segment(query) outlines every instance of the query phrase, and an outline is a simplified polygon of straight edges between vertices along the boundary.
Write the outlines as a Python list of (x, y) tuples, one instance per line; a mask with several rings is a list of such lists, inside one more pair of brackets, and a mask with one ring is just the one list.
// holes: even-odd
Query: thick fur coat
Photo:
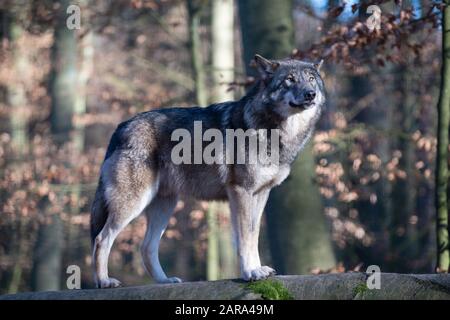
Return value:
[[(215, 104), (205, 108), (168, 108), (141, 113), (119, 125), (111, 138), (102, 167), (91, 215), (91, 230), (93, 246), (93, 257), (96, 285), (102, 288), (119, 286), (121, 282), (108, 276), (108, 256), (114, 240), (127, 224), (144, 211), (148, 219), (148, 226), (141, 250), (145, 268), (158, 283), (181, 282), (179, 278), (166, 276), (160, 264), (158, 256), (159, 243), (178, 199), (183, 196), (206, 200), (229, 200), (240, 263), (241, 275), (244, 280), (264, 279), (274, 272), (272, 268), (261, 265), (258, 250), (258, 239), (261, 216), (271, 189), (283, 182), (289, 174), (291, 165), (311, 136), (325, 102), (324, 86), (317, 65), (296, 60), (271, 61), (256, 55), (254, 60), (262, 78), (248, 94), (238, 101)], [(223, 147), (215, 151), (216, 163), (173, 163), (173, 152), (179, 142), (172, 134), (181, 127), (195, 138), (195, 123), (201, 123), (202, 134), (209, 129), (214, 129), (225, 136), (228, 130), (277, 130), (279, 142), (277, 153), (277, 163), (240, 163), (224, 161), (228, 146), (225, 138)], [(241, 154), (249, 155), (251, 151), (248, 146), (233, 146), (233, 161)], [(268, 146), (275, 137), (270, 134), (263, 138), (256, 136)], [(198, 157), (198, 149), (194, 147), (189, 149), (191, 158)], [(210, 143), (203, 138), (201, 147), (205, 147)]]

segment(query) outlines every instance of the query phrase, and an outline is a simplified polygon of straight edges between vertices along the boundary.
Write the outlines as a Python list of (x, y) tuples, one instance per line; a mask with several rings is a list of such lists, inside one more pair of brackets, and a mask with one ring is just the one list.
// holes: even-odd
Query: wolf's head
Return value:
[(287, 117), (293, 114), (314, 108), (320, 109), (325, 102), (325, 97), (324, 84), (319, 72), (321, 64), (315, 64), (292, 59), (284, 60), (268, 60), (257, 54), (254, 59), (254, 64), (257, 68), (261, 77), (263, 90), (261, 98), (264, 106), (271, 108), (282, 117)]

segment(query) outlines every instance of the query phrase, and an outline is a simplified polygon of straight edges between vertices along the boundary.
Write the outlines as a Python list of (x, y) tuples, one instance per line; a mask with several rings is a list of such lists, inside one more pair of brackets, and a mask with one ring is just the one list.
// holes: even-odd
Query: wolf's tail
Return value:
[(105, 196), (105, 191), (103, 183), (101, 178), (100, 178), (93, 203), (91, 211), (90, 225), (91, 231), (91, 236), (92, 244), (94, 244), (96, 238), (103, 228), (106, 222), (108, 215), (108, 210), (106, 201)]

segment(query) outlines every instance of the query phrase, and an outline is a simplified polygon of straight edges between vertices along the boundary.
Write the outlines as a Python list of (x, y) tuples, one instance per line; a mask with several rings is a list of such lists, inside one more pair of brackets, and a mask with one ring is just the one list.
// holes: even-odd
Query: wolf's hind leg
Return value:
[(123, 206), (114, 205), (115, 200), (110, 201), (110, 210), (105, 226), (96, 238), (95, 237), (93, 259), (94, 257), (95, 279), (98, 288), (105, 288), (118, 287), (121, 283), (117, 280), (108, 276), (108, 259), (113, 242), (121, 231), (135, 218), (143, 211), (142, 204), (148, 200), (143, 198), (147, 196), (142, 194), (142, 198), (131, 201), (129, 205)]
[(173, 212), (177, 202), (177, 196), (163, 196), (157, 195), (145, 210), (147, 218), (147, 229), (144, 241), (141, 247), (141, 252), (145, 268), (150, 275), (159, 283), (175, 283), (182, 282), (180, 278), (174, 277), (168, 278), (162, 268), (159, 259), (159, 248), (160, 240), (168, 224), (170, 218)]
[(107, 221), (103, 229), (95, 239), (93, 256), (95, 269), (94, 274), (95, 281), (98, 288), (112, 288), (120, 286), (122, 284), (116, 279), (108, 277), (108, 260), (111, 248), (115, 239), (120, 232), (127, 225), (129, 221), (123, 221), (117, 222)]
[(158, 188), (158, 180), (156, 174), (147, 167), (143, 166), (139, 168), (126, 161), (121, 161), (120, 159), (112, 164), (107, 160), (102, 169), (102, 178), (105, 182), (104, 196), (107, 204), (108, 215), (105, 224), (100, 232), (94, 239), (93, 261), (94, 269), (94, 276), (97, 287), (102, 288), (120, 287), (120, 282), (114, 278), (110, 278), (108, 274), (108, 258), (114, 241), (118, 235), (132, 220), (138, 216), (151, 201), (157, 192)]

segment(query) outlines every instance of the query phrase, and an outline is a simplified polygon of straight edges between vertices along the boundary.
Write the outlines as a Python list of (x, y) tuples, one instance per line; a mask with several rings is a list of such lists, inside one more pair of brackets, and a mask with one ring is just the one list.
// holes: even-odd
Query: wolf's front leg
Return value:
[(241, 277), (246, 281), (264, 279), (276, 272), (272, 268), (265, 266), (261, 266), (258, 250), (258, 241), (261, 217), (268, 195), (268, 191), (263, 191), (255, 196), (244, 188), (237, 186), (233, 186), (228, 189), (228, 194), (234, 231), (237, 239), (238, 251), (240, 262)]

